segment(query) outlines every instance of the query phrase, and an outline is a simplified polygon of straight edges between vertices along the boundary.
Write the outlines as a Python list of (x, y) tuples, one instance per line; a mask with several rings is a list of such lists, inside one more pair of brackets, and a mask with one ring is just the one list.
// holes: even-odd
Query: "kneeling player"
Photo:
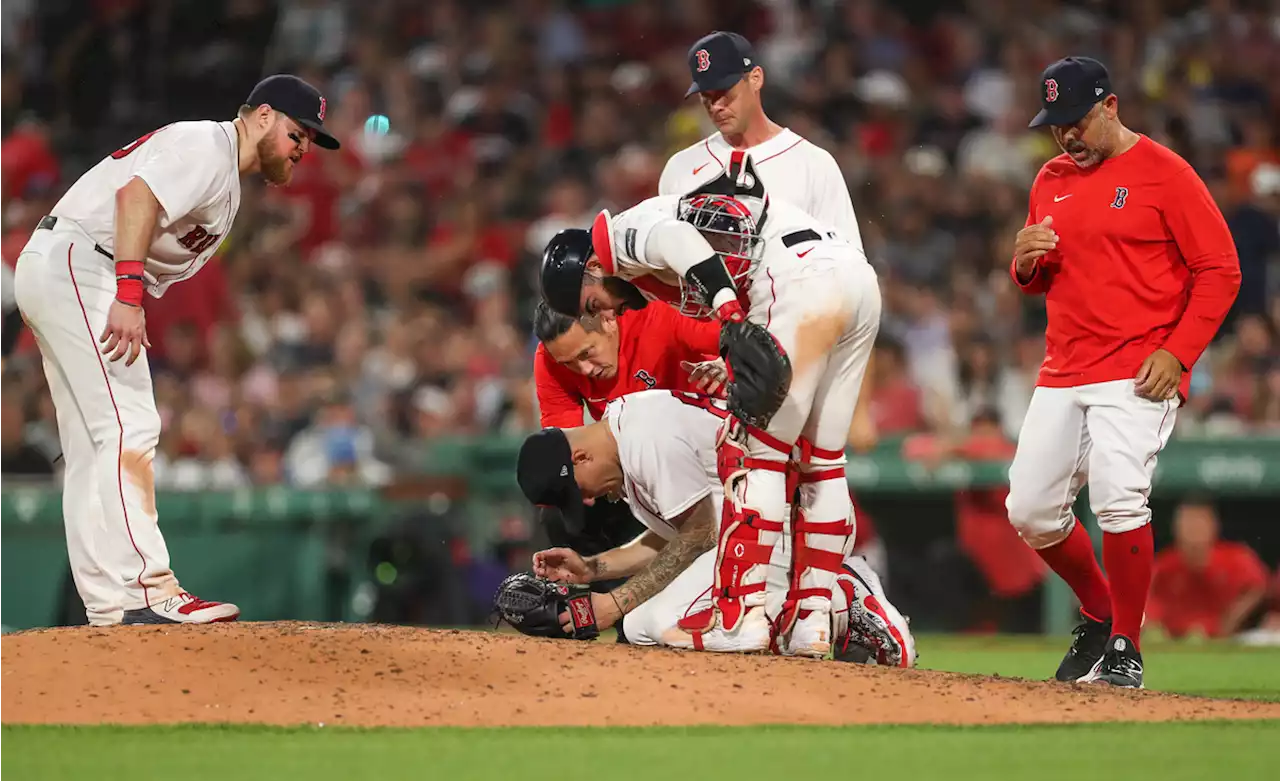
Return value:
[[(603, 211), (589, 231), (562, 231), (547, 246), (541, 272), (542, 292), (549, 306), (569, 316), (622, 311), (628, 304), (619, 291), (632, 286), (698, 316), (714, 315), (722, 322), (721, 351), (729, 367), (728, 404), (733, 416), (720, 440), (720, 473), (730, 497), (718, 533), (717, 579), (722, 585), (706, 618), (705, 631), (742, 632), (741, 646), (777, 647), (784, 654), (823, 657), (831, 649), (831, 606), (841, 565), (851, 548), (854, 522), (844, 470), (844, 448), (882, 309), (877, 279), (856, 237), (846, 237), (790, 205), (768, 200), (749, 160), (735, 151), (725, 176), (690, 195), (653, 197), (614, 217)], [(770, 630), (759, 631), (761, 618)]]
[[(744, 638), (755, 633), (706, 628), (714, 597), (725, 587), (717, 567), (716, 534), (725, 497), (717, 465), (717, 451), (727, 410), (723, 404), (695, 394), (654, 390), (629, 395), (609, 404), (601, 421), (580, 428), (546, 429), (528, 438), (520, 451), (517, 481), (533, 503), (558, 507), (568, 514), (581, 511), (582, 505), (606, 496), (624, 496), (647, 530), (630, 543), (586, 558), (566, 548), (553, 548), (534, 555), (535, 574), (556, 581), (583, 584), (604, 578), (629, 577), (629, 581), (608, 593), (589, 597), (597, 628), (619, 624), (619, 631), (630, 643), (726, 652), (762, 650)], [(914, 644), (906, 621), (887, 600), (877, 578), (862, 558), (845, 555), (837, 570), (830, 629), (836, 658), (861, 658), (858, 649), (868, 649), (879, 663), (907, 667), (915, 662)], [(736, 542), (735, 558), (767, 565), (769, 553), (765, 546)], [(759, 632), (770, 629), (761, 612), (751, 612), (743, 620), (760, 622)]]

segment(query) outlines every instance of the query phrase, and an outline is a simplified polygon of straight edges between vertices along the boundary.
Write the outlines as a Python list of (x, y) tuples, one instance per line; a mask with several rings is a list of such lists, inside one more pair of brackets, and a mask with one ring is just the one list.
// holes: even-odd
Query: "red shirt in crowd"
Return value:
[(695, 319), (683, 316), (666, 304), (652, 302), (642, 309), (625, 312), (618, 319), (619, 354), (616, 374), (612, 378), (595, 380), (577, 373), (555, 361), (542, 344), (537, 347), (533, 368), (542, 427), (574, 427), (582, 425), (584, 402), (593, 419), (600, 419), (608, 402), (627, 394), (654, 388), (688, 391), (697, 391), (689, 382), (688, 372), (681, 367), (681, 361), (698, 362), (714, 359), (718, 354), (720, 326), (718, 321)]
[(1156, 555), (1151, 591), (1147, 609), (1148, 619), (1162, 625), (1171, 636), (1179, 637), (1198, 629), (1210, 637), (1221, 634), (1220, 619), (1233, 602), (1248, 591), (1267, 587), (1268, 572), (1256, 553), (1245, 544), (1219, 541), (1214, 546), (1204, 569), (1193, 568), (1177, 549), (1166, 550)]
[(1028, 282), (1017, 280), (1016, 263), (1010, 268), (1015, 281), (1027, 293), (1046, 293), (1046, 356), (1038, 379), (1041, 386), (1066, 387), (1133, 378), (1146, 358), (1160, 347), (1172, 353), (1185, 368), (1179, 390), (1185, 399), (1192, 367), (1214, 336), (1235, 299), (1241, 280), (1238, 256), (1225, 220), (1201, 179), (1183, 158), (1143, 135), (1135, 146), (1125, 153), (1084, 170), (1062, 154), (1043, 165), (1032, 187), (1027, 225), (1041, 223), (1048, 215), (1059, 238), (1057, 248), (1039, 259)]

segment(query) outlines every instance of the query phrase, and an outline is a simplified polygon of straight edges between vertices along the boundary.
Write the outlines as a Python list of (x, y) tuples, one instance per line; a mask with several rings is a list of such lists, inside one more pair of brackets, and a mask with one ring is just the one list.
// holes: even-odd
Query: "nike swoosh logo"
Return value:
[(800, 259), (804, 257), (811, 252), (813, 248), (812, 247), (808, 249), (807, 249), (803, 252), (798, 252), (797, 255)]
[(1061, 196), (1054, 196), (1054, 203), (1059, 202), (1068, 198), (1072, 197), (1073, 193)]
[(691, 174), (696, 175), (704, 168), (711, 163), (706, 162), (701, 165), (695, 168)]

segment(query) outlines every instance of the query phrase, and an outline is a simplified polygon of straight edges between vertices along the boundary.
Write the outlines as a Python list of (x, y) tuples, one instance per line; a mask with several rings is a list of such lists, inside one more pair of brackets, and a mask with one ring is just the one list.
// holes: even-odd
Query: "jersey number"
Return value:
[(167, 125), (163, 127), (146, 134), (112, 153), (110, 158), (118, 160), (128, 156), (136, 149), (157, 133), (169, 126)]
[(206, 229), (200, 226), (196, 226), (178, 240), (183, 247), (198, 255), (202, 253), (218, 240), (220, 234), (212, 234), (207, 232)]

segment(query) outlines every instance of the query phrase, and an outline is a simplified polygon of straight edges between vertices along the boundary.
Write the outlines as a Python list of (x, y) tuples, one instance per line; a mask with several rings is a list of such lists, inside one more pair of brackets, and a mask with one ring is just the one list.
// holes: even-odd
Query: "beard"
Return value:
[(615, 299), (620, 299), (621, 303), (617, 308), (617, 314), (642, 309), (648, 305), (648, 300), (634, 284), (617, 277), (604, 277), (601, 281), (606, 292)]
[(291, 181), (292, 175), (290, 160), (287, 156), (279, 154), (274, 147), (270, 136), (261, 139), (256, 146), (260, 163), (261, 175), (270, 185), (281, 186), (287, 185)]

